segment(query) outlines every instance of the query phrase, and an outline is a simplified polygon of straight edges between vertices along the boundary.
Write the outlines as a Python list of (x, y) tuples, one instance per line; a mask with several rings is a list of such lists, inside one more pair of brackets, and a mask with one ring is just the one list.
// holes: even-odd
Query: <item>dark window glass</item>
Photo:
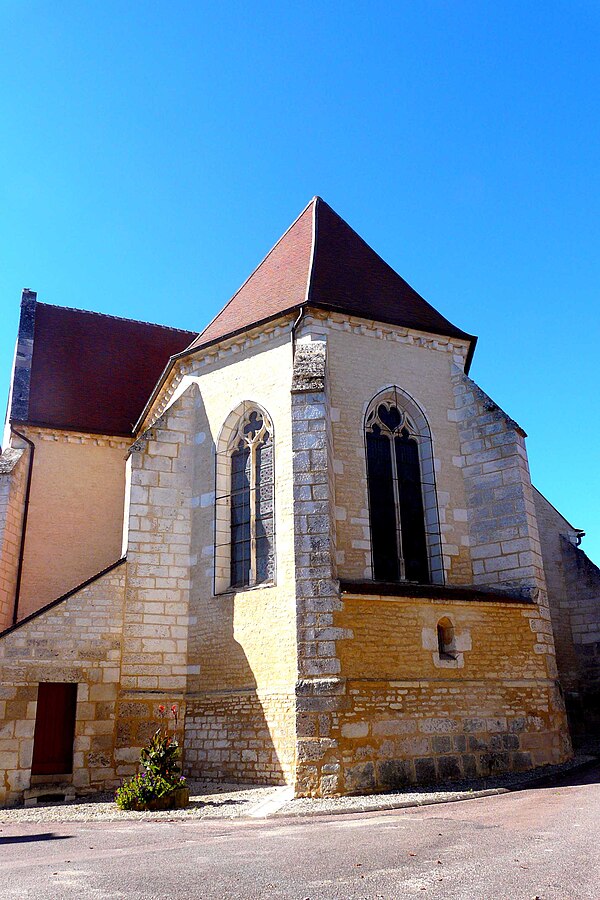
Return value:
[(244, 437), (240, 439), (231, 456), (231, 559), (230, 574), (232, 587), (242, 587), (274, 580), (274, 508), (273, 443), (269, 431), (263, 428), (263, 419), (253, 410), (243, 430)]
[(231, 455), (231, 582), (232, 586), (244, 586), (249, 584), (251, 559), (250, 540), (250, 448), (241, 441), (237, 448)]
[(438, 648), (440, 659), (456, 659), (454, 632), (454, 627), (449, 619), (445, 618), (437, 624)]
[(396, 528), (397, 528), (390, 439), (376, 425), (366, 436), (371, 529), (373, 556), (374, 579), (378, 581), (397, 581), (400, 575)]
[(397, 469), (403, 556), (406, 580), (427, 583), (429, 579), (428, 559), (421, 482), (418, 444), (405, 432), (395, 438), (395, 446)]
[(373, 576), (376, 581), (397, 581), (401, 579), (414, 582), (429, 583), (429, 567), (420, 466), (419, 446), (413, 435), (413, 428), (405, 413), (398, 407), (386, 401), (381, 403), (367, 416), (366, 447), (373, 567)]

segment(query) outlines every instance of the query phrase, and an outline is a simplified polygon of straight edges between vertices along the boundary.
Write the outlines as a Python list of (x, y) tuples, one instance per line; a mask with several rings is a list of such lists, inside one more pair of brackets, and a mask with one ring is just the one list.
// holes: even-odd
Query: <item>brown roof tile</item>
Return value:
[(311, 253), (313, 234), (314, 200), (300, 215), (231, 299), (195, 340), (191, 346), (200, 346), (245, 328), (292, 308), (298, 307), (305, 302), (310, 269)]
[(474, 337), (456, 327), (425, 300), (402, 278), (321, 198), (315, 197), (223, 309), (194, 341), (191, 347), (199, 347), (306, 304), (385, 323), (407, 327), (432, 333), (474, 341)]
[(114, 435), (129, 435), (148, 397), (170, 357), (186, 347), (197, 333), (117, 317), (35, 302), (33, 345), (27, 414), (19, 420), (55, 428)]

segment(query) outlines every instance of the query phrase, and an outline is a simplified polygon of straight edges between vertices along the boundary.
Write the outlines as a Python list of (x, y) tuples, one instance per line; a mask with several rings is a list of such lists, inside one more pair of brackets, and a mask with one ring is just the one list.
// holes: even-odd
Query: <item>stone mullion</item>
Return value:
[(256, 531), (256, 492), (257, 488), (256, 469), (256, 451), (257, 443), (254, 439), (250, 445), (250, 494), (249, 498), (250, 504), (250, 561), (249, 584), (255, 586), (257, 578), (257, 569), (256, 554), (257, 550)]

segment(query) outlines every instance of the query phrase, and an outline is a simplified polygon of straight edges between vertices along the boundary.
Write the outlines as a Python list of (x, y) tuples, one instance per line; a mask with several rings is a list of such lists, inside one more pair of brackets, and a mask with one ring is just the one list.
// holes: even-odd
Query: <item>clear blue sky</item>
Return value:
[(0, 383), (7, 392), (21, 287), (37, 289), (39, 300), (201, 330), (315, 193), (323, 196), (409, 282), (457, 325), (480, 336), (471, 375), (527, 430), (533, 481), (576, 527), (589, 532), (582, 547), (600, 562), (599, 394), (600, 172), (600, 6), (595, 2), (468, 2), (138, 3), (0, 0), (0, 302), (1, 306)]

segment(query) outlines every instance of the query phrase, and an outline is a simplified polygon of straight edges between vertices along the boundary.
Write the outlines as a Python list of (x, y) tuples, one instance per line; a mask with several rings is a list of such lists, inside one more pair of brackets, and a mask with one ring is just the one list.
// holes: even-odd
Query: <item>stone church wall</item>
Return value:
[[(289, 330), (271, 334), (187, 363), (182, 378), (173, 395), (175, 402), (162, 417), (169, 429), (178, 404), (186, 397), (193, 407), (194, 422), (190, 438), (193, 449), (190, 532), (187, 549), (191, 575), (188, 616), (187, 679), (185, 734), (185, 771), (191, 775), (264, 783), (280, 783), (293, 781), (295, 762), (295, 710), (296, 652), (291, 460), (291, 422), (290, 409), (291, 347)], [(277, 567), (275, 585), (214, 594), (215, 496), (215, 453), (222, 427), (230, 412), (244, 400), (258, 402), (271, 416), (274, 428), (275, 496)], [(144, 511), (145, 497), (139, 513), (154, 519), (154, 508)]]
[(77, 592), (0, 637), (0, 803), (11, 803), (22, 799), (23, 791), (29, 787), (37, 704), (38, 683), (43, 682), (76, 682), (78, 687), (72, 783), (80, 793), (117, 786), (120, 773), (114, 752), (116, 703), (119, 690), (125, 564), (119, 564)]
[(535, 503), (547, 584), (560, 679), (566, 698), (571, 727), (577, 740), (600, 726), (600, 571), (577, 545), (578, 531), (536, 490)]
[(538, 529), (523, 430), (511, 419), (469, 378), (456, 369), (453, 378), (456, 409), (449, 412), (449, 417), (457, 423), (460, 439), (460, 456), (456, 461), (464, 476), (474, 585), (500, 586), (519, 590), (527, 586), (545, 591), (545, 582)]
[[(332, 735), (338, 739), (346, 792), (382, 790), (406, 784), (521, 770), (566, 760), (571, 749), (563, 730), (563, 706), (554, 682), (547, 677), (543, 654), (538, 656), (541, 622), (535, 604), (467, 601), (460, 602), (343, 596), (343, 608), (335, 617), (335, 625), (353, 636), (338, 643), (342, 674), (346, 680), (346, 702), (336, 719)], [(436, 625), (441, 618), (449, 618), (455, 629), (456, 659), (439, 659)]]
[[(500, 427), (490, 428), (492, 412), (485, 408), (485, 396), (474, 384), (468, 397), (460, 388), (457, 416), (452, 379), (460, 380), (452, 345), (438, 346), (431, 340), (404, 342), (391, 332), (382, 343), (383, 330), (351, 322), (339, 323), (315, 321), (302, 325), (316, 344), (326, 345), (327, 369), (310, 394), (294, 391), (295, 479), (319, 490), (319, 502), (308, 510), (296, 501), (297, 551), (306, 553), (305, 569), (297, 569), (299, 655), (297, 792), (303, 794), (373, 791), (409, 782), (522, 769), (568, 758), (570, 748), (562, 699), (557, 688), (553, 640), (524, 446), (503, 413)], [(373, 396), (391, 384), (414, 396), (431, 426), (446, 582), (451, 585), (474, 583), (471, 544), (478, 545), (477, 503), (490, 502), (493, 512), (486, 537), (506, 519), (523, 527), (523, 558), (516, 557), (517, 572), (503, 586), (513, 597), (452, 607), (430, 599), (409, 603), (396, 599), (348, 598), (336, 589), (336, 573), (347, 585), (371, 578), (370, 533), (363, 430), (365, 412)], [(437, 618), (449, 613), (457, 620), (458, 639), (464, 639), (460, 667), (435, 666)], [(511, 437), (485, 459), (468, 461), (487, 468), (465, 475), (467, 440), (491, 440), (491, 435), (509, 431)], [(506, 495), (474, 498), (469, 476), (495, 470), (502, 485), (504, 468), (511, 469)], [(338, 554), (332, 562), (329, 536), (334, 533), (327, 519), (335, 509)], [(497, 586), (503, 578), (497, 565), (484, 584)], [(312, 430), (310, 450), (301, 443), (304, 430)], [(309, 403), (313, 421), (299, 411)], [(463, 435), (466, 427), (484, 434)], [(472, 452), (484, 452), (486, 447), (472, 446)], [(475, 502), (474, 518), (468, 507)], [(523, 589), (521, 602), (514, 596)]]
[(455, 356), (459, 360), (458, 349), (449, 341), (438, 341), (429, 336), (419, 336), (351, 319), (345, 323), (334, 316), (323, 326), (327, 333), (330, 401), (333, 439), (333, 465), (335, 473), (335, 508), (337, 535), (337, 563), (339, 577), (356, 580), (372, 578), (370, 532), (364, 436), (364, 419), (370, 401), (385, 387), (397, 385), (416, 400), (428, 420), (432, 435), (434, 466), (444, 566), (448, 583), (472, 583), (465, 487), (458, 461), (461, 453), (458, 431), (455, 422), (449, 420), (448, 411), (454, 408), (450, 375)]
[(580, 710), (574, 710), (574, 717), (579, 712), (584, 728), (589, 734), (597, 735), (600, 724), (600, 570), (586, 555), (582, 550), (574, 546), (565, 538), (561, 536), (561, 544), (567, 592), (567, 597), (576, 599), (571, 617), (573, 637), (580, 670)]

